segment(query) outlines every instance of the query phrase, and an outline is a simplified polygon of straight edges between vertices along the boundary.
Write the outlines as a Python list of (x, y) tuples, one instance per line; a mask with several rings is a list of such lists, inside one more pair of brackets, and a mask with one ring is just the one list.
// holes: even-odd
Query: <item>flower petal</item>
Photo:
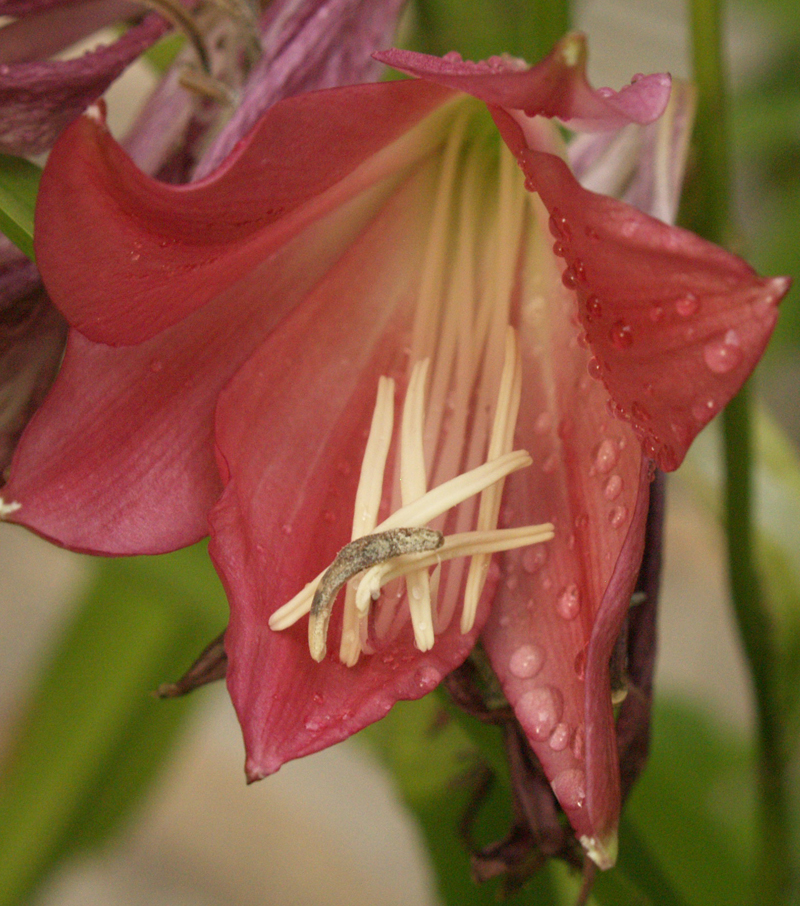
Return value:
[(639, 128), (633, 126), (619, 131), (578, 135), (567, 144), (568, 159), (572, 172), (584, 188), (617, 198), (667, 223), (675, 223), (681, 192), (695, 106), (696, 92), (692, 84), (678, 80), (673, 83), (668, 106), (658, 121)]
[(670, 78), (663, 74), (641, 77), (618, 93), (609, 89), (593, 90), (586, 79), (586, 44), (583, 35), (572, 33), (563, 39), (548, 57), (531, 68), (524, 69), (520, 61), (498, 57), (479, 63), (464, 61), (455, 53), (442, 58), (396, 49), (375, 53), (375, 58), (396, 69), (475, 96), (490, 105), (523, 112), (529, 117), (540, 115), (559, 118), (573, 128), (591, 131), (616, 129), (631, 122), (644, 123), (653, 122), (663, 111), (669, 98)]
[[(185, 188), (161, 184), (141, 173), (99, 123), (85, 116), (66, 132), (54, 148), (42, 179), (36, 215), (36, 249), (39, 268), (52, 299), (74, 327), (91, 339), (116, 345), (142, 342), (194, 312), (320, 216), (365, 187), (398, 170), (397, 157), (376, 154), (401, 136), (411, 158), (418, 153), (406, 132), (451, 96), (445, 89), (423, 83), (393, 83), (311, 93), (275, 104), (222, 168), (206, 181)], [(340, 182), (339, 191), (326, 192)]]
[[(305, 622), (278, 633), (268, 629), (268, 617), (330, 563), (337, 551), (348, 541), (360, 465), (380, 375), (403, 375), (406, 365), (405, 345), (410, 333), (434, 174), (431, 170), (402, 188), (315, 291), (263, 344), (220, 397), (216, 433), (222, 472), (227, 478), (224, 495), (211, 515), (213, 556), (231, 601), (231, 621), (226, 635), (229, 689), (244, 730), (248, 775), (252, 781), (275, 771), (286, 761), (331, 745), (383, 716), (397, 699), (423, 696), (468, 655), (488, 608), (485, 597), (475, 630), (463, 636), (455, 620), (426, 654), (415, 650), (409, 624), (398, 635), (377, 643), (379, 651), (346, 668), (332, 652), (318, 665), (310, 657)], [(334, 613), (328, 650), (337, 651), (341, 617)]]
[(10, 518), (70, 548), (113, 554), (156, 553), (191, 543), (207, 533), (207, 514), (221, 490), (214, 454), (213, 413), (220, 390), (279, 321), (298, 304), (356, 236), (375, 211), (376, 197), (368, 193), (328, 214), (229, 286), (199, 311), (147, 341), (134, 346), (112, 347), (94, 343), (72, 330), (62, 370), (48, 398), (26, 430), (16, 452), (4, 498), (23, 505)]
[[(602, 708), (593, 700), (588, 709), (585, 677), (591, 656), (602, 658), (608, 636), (617, 634), (630, 602), (630, 589), (609, 590), (612, 576), (620, 570), (627, 538), (644, 532), (634, 521), (640, 495), (641, 449), (630, 427), (609, 415), (607, 391), (587, 373), (588, 350), (578, 343), (574, 295), (561, 284), (559, 260), (552, 254), (547, 237), (539, 230), (526, 260), (519, 327), (523, 356), (523, 396), (515, 441), (531, 452), (535, 466), (508, 479), (504, 520), (525, 524), (552, 520), (557, 534), (549, 544), (505, 555), (493, 609), (482, 638), (499, 680), (579, 837), (601, 836), (615, 825), (619, 803), (611, 794), (604, 796), (608, 770), (616, 770), (613, 721), (610, 710), (610, 688), (607, 676), (597, 692)], [(599, 614), (605, 619), (602, 641), (593, 640)], [(590, 745), (587, 736), (589, 723), (595, 726)], [(541, 205), (537, 205), (540, 218), (548, 218)]]
[(169, 24), (157, 16), (148, 16), (142, 23), (131, 28), (112, 44), (100, 47), (80, 57), (67, 60), (45, 60), (15, 63), (2, 67), (0, 76), (0, 151), (12, 154), (35, 154), (45, 151), (63, 129), (102, 94), (124, 69), (168, 30)]
[(269, 4), (262, 29), (263, 55), (248, 79), (243, 92), (242, 102), (203, 158), (193, 178), (203, 178), (221, 164), (244, 134), (249, 131), (272, 104), (300, 92), (378, 79), (380, 67), (369, 56), (375, 46), (383, 46), (392, 38), (404, 0), (286, 0)]
[(645, 452), (667, 472), (680, 465), (693, 438), (734, 396), (763, 353), (777, 319), (777, 305), (790, 286), (788, 278), (760, 278), (746, 262), (687, 231), (664, 224), (626, 204), (581, 188), (561, 158), (527, 148), (521, 128), (505, 112), (494, 110), (492, 116), (526, 174), (530, 188), (538, 193), (551, 214), (550, 224), (558, 254), (565, 258), (564, 282), (578, 294), (580, 318), (595, 357), (588, 367), (609, 389), (619, 417), (630, 422), (643, 441)]

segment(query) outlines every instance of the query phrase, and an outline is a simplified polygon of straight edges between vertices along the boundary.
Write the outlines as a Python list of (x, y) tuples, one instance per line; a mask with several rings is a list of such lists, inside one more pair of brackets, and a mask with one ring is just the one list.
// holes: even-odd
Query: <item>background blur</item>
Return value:
[[(279, 774), (249, 788), (244, 785), (241, 735), (223, 687), (200, 690), (169, 762), (122, 828), (100, 847), (65, 860), (35, 901), (40, 906), (168, 904), (172, 906), (218, 906), (365, 904), (392, 906), (437, 903), (431, 875), (416, 825), (397, 802), (390, 780), (359, 739), (284, 767)], [(752, 718), (750, 694), (727, 604), (723, 539), (717, 522), (714, 483), (717, 439), (707, 435), (669, 485), (665, 572), (661, 614), (658, 689), (662, 717), (656, 721), (652, 781), (646, 774), (639, 808), (662, 789), (664, 821), (679, 820), (681, 803), (670, 802), (660, 779), (665, 764), (681, 770), (674, 746), (690, 745), (696, 721), (702, 721), (701, 744), (725, 755), (725, 769), (746, 771)], [(735, 101), (737, 204), (745, 252), (761, 272), (799, 274), (800, 240), (800, 32), (793, 0), (731, 4), (728, 37)], [(0, 751), (7, 744), (15, 716), (90, 584), (95, 566), (90, 560), (56, 549), (15, 527), (0, 524)], [(620, 87), (636, 72), (666, 70), (679, 77), (690, 77), (688, 34), (683, 4), (674, 0), (601, 0), (579, 4), (575, 22), (589, 37), (592, 83)], [(800, 436), (798, 396), (800, 324), (796, 287), (787, 301), (773, 347), (757, 373), (757, 386), (770, 408), (797, 443)], [(751, 789), (745, 784), (736, 803), (714, 788), (725, 829), (714, 845), (730, 848), (730, 857), (746, 851), (751, 830), (747, 810)], [(112, 122), (133, 107), (149, 77), (142, 64), (114, 84), (108, 100)], [(225, 625), (225, 612), (220, 598), (216, 628), (195, 627), (203, 644)], [(57, 771), (62, 754), (56, 745), (40, 768), (43, 778)], [(111, 657), (100, 675), (112, 686), (121, 667)], [(148, 709), (171, 709), (182, 704), (148, 702)], [(679, 741), (664, 728), (683, 726)], [(447, 49), (470, 51), (455, 40)], [(690, 846), (681, 864), (691, 867)], [(186, 666), (178, 662), (167, 681)]]

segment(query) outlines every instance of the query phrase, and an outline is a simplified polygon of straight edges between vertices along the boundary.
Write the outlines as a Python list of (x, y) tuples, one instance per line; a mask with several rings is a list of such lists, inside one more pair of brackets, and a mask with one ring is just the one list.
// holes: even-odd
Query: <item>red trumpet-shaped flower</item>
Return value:
[(613, 176), (663, 211), (676, 179), (663, 141), (651, 167), (619, 177), (626, 152), (610, 138), (615, 129), (657, 119), (668, 101), (668, 77), (641, 77), (619, 94), (586, 84), (583, 41), (573, 35), (531, 70), (504, 58), (481, 65), (390, 51), (380, 58), (421, 78), (305, 94), (274, 105), (216, 173), (189, 187), (162, 186), (138, 171), (96, 118), (83, 117), (60, 138), (45, 170), (37, 216), (37, 257), (47, 288), (72, 327), (59, 379), (20, 443), (3, 496), (5, 516), (74, 549), (114, 554), (153, 553), (191, 543), (211, 529), (212, 554), (230, 598), (228, 685), (245, 734), (248, 777), (256, 780), (287, 761), (335, 743), (385, 714), (396, 700), (424, 695), (465, 658), (479, 637), (561, 804), (590, 855), (601, 865), (613, 863), (620, 794), (608, 663), (639, 571), (652, 465), (675, 469), (695, 435), (739, 388), (766, 346), (787, 281), (760, 279), (744, 262), (619, 200), (584, 189), (570, 171), (559, 131), (546, 118), (607, 135), (582, 149), (585, 175), (599, 185)]

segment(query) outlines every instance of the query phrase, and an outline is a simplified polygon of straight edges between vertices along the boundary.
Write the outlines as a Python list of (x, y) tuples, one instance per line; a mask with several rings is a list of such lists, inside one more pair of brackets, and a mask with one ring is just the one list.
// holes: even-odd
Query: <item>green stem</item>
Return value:
[(745, 387), (726, 409), (723, 418), (723, 438), (726, 473), (725, 496), (725, 515), (731, 595), (740, 635), (751, 672), (755, 696), (759, 757), (760, 852), (757, 868), (754, 902), (761, 904), (784, 903), (791, 883), (790, 862), (786, 854), (787, 841), (790, 837), (789, 826), (786, 745), (773, 639), (773, 626), (765, 606), (755, 559), (752, 534), (751, 431), (748, 387)]
[[(790, 881), (790, 869), (785, 850), (789, 837), (785, 745), (773, 629), (759, 581), (753, 542), (752, 465), (749, 395), (745, 387), (726, 409), (723, 419), (725, 474), (725, 512), (731, 598), (742, 642), (752, 677), (756, 709), (759, 756), (760, 849), (754, 901), (762, 904), (785, 903)], [(730, 212), (730, 166), (724, 65), (721, 36), (721, 0), (691, 0), (694, 76), (699, 91), (697, 123), (695, 134), (697, 177), (693, 186), (691, 225), (699, 234), (724, 245), (731, 245), (733, 234)]]

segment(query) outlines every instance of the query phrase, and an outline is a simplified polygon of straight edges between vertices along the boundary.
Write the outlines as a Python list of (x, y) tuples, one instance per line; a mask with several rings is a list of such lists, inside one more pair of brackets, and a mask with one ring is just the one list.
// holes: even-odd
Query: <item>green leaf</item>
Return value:
[[(495, 906), (501, 889), (499, 881), (494, 880), (478, 885), (471, 880), (469, 855), (461, 824), (464, 815), (474, 802), (477, 787), (488, 765), (500, 766), (501, 773), (494, 772), (494, 781), (478, 811), (473, 831), (481, 845), (503, 839), (508, 832), (512, 814), (509, 783), (499, 729), (478, 723), (465, 715), (456, 717), (440, 692), (416, 702), (399, 702), (382, 721), (359, 733), (392, 773), (401, 799), (419, 822), (437, 877), (440, 896), (450, 906), (473, 904)], [(573, 902), (578, 883), (559, 869), (546, 868), (503, 902), (510, 904), (556, 906)], [(475, 738), (481, 738), (482, 748), (477, 747)], [(475, 730), (474, 734), (465, 730), (466, 725)]]
[(658, 702), (654, 713), (653, 744), (650, 760), (627, 805), (621, 829), (619, 870), (658, 906), (683, 903), (693, 906), (739, 906), (746, 901), (752, 884), (755, 846), (755, 758), (751, 747), (735, 732), (715, 726), (698, 707), (674, 702)]
[(415, 0), (415, 28), (411, 43), (414, 49), (438, 55), (457, 50), (467, 59), (479, 60), (505, 53), (520, 57), (531, 63), (537, 62), (547, 54), (570, 28), (569, 3), (565, 0)]
[(22, 158), (0, 154), (0, 230), (24, 253), (30, 258), (34, 260), (33, 239), (35, 201), (41, 175), (41, 168)]
[(147, 50), (143, 56), (153, 67), (157, 73), (163, 75), (174, 62), (180, 52), (186, 44), (186, 36), (177, 31), (167, 35)]
[(160, 683), (178, 677), (205, 645), (225, 624), (224, 598), (203, 545), (167, 556), (102, 561), (96, 582), (66, 631), (33, 690), (0, 778), (0, 905), (23, 904), (60, 858), (81, 849), (99, 844), (119, 827), (149, 788), (196, 700), (159, 701), (150, 694)]

